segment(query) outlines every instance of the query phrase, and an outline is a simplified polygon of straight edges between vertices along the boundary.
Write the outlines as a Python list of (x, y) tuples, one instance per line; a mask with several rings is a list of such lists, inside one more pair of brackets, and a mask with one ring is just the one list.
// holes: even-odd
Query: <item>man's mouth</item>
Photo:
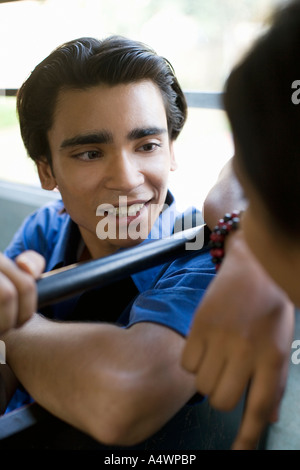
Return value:
[(134, 203), (136, 204), (114, 207), (108, 207), (106, 211), (107, 215), (112, 215), (118, 217), (131, 217), (135, 216), (142, 210), (146, 203)]

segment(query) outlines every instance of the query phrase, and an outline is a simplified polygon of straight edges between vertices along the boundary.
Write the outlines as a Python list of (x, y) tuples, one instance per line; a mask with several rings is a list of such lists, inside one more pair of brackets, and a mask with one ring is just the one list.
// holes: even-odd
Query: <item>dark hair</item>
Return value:
[(56, 49), (35, 68), (29, 77), (20, 88), (17, 95), (17, 109), (19, 116), (21, 134), (29, 156), (36, 161), (46, 156), (51, 164), (51, 156), (47, 136), (47, 132), (53, 124), (53, 118), (57, 97), (60, 90), (65, 89), (86, 89), (102, 83), (110, 86), (135, 82), (143, 80), (151, 80), (158, 86), (161, 92), (166, 111), (169, 135), (172, 140), (176, 139), (184, 125), (187, 115), (187, 106), (184, 94), (178, 82), (171, 64), (164, 58), (158, 55), (151, 49), (142, 43), (117, 36), (112, 36), (102, 41), (87, 37), (78, 39), (65, 43)]
[(299, 204), (300, 200), (300, 105), (294, 104), (292, 98), (293, 92), (292, 85), (296, 79), (300, 80), (300, 2), (296, 1), (276, 12), (271, 26), (263, 36), (256, 42), (251, 50), (229, 76), (224, 92), (224, 103), (230, 121), (237, 150), (237, 160), (262, 199), (272, 221), (276, 223), (283, 232), (293, 234), (299, 238), (300, 230)]

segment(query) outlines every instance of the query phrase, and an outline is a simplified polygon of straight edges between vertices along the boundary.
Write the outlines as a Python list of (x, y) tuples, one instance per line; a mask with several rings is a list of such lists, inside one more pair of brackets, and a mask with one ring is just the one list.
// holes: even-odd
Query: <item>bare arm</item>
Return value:
[(219, 219), (224, 216), (225, 213), (230, 212), (236, 209), (241, 210), (245, 210), (247, 206), (247, 201), (244, 196), (243, 190), (238, 181), (233, 170), (232, 163), (232, 158), (224, 167), (221, 172), (216, 183), (209, 192), (204, 202), (203, 209), (204, 220), (211, 230), (213, 229)]
[(278, 419), (280, 403), (285, 387), (289, 363), (294, 324), (294, 307), (285, 294), (269, 277), (252, 254), (244, 241), (242, 231), (237, 231), (234, 235), (230, 235), (226, 248), (226, 255), (217, 276), (208, 288), (203, 299), (196, 312), (192, 328), (183, 355), (183, 366), (189, 371), (195, 373), (198, 391), (203, 394), (207, 394), (212, 405), (218, 409), (229, 410), (235, 406), (249, 386), (244, 417), (233, 448), (246, 450), (255, 449), (260, 435), (267, 423)]
[[(198, 391), (207, 394), (212, 405), (221, 410), (228, 410), (236, 405), (249, 385), (249, 389), (243, 421), (233, 447), (235, 449), (254, 449), (261, 433), (267, 423), (278, 418), (280, 402), (284, 391), (287, 375), (294, 322), (294, 308), (285, 294), (269, 277), (252, 254), (244, 240), (242, 230), (237, 230), (227, 238), (225, 246), (226, 254), (218, 274), (209, 287), (195, 314), (194, 321), (183, 355), (183, 366), (189, 371), (195, 373)], [(224, 214), (235, 209), (246, 209), (247, 205), (243, 192), (236, 178), (230, 161), (222, 171), (217, 182), (208, 195), (204, 204), (204, 217), (211, 230)]]
[(7, 360), (18, 378), (35, 400), (55, 415), (84, 431), (105, 444), (131, 445), (150, 436), (170, 419), (195, 392), (193, 376), (180, 368), (180, 359), (185, 341), (180, 335), (165, 327), (149, 323), (139, 323), (126, 330), (110, 324), (62, 323), (47, 320), (35, 314), (22, 328), (8, 332), (4, 337), (7, 347)]

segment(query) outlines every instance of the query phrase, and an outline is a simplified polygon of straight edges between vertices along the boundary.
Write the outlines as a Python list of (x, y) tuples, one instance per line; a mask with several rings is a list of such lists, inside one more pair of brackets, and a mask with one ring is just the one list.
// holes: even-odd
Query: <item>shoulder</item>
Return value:
[(155, 288), (165, 288), (168, 286), (169, 288), (182, 287), (182, 286), (189, 287), (199, 290), (206, 289), (208, 285), (215, 276), (215, 267), (212, 260), (208, 246), (204, 246), (202, 249), (196, 250), (186, 250), (185, 255), (180, 256), (172, 262), (165, 265), (165, 269), (161, 271), (160, 275), (157, 280)]
[(4, 252), (10, 257), (13, 258), (23, 251), (31, 249), (41, 253), (44, 257), (56, 242), (58, 234), (61, 232), (63, 225), (67, 223), (69, 219), (68, 215), (64, 210), (63, 202), (60, 199), (46, 204), (28, 216), (15, 234), (10, 244)]
[(38, 230), (40, 235), (43, 234), (48, 238), (52, 239), (55, 234), (59, 231), (62, 225), (69, 217), (65, 211), (64, 206), (62, 200), (56, 200), (48, 203), (30, 215), (25, 221), (23, 225), (20, 229), (24, 232), (29, 234), (31, 232), (32, 236)]
[(127, 327), (139, 322), (153, 322), (170, 328), (181, 335), (186, 336), (189, 330), (195, 310), (199, 304), (207, 288), (215, 276), (215, 267), (212, 261), (209, 250), (206, 246), (198, 250), (186, 250), (184, 254), (171, 262), (164, 264), (153, 269), (149, 277), (149, 271), (145, 271), (140, 274), (139, 282), (140, 292), (132, 306)]

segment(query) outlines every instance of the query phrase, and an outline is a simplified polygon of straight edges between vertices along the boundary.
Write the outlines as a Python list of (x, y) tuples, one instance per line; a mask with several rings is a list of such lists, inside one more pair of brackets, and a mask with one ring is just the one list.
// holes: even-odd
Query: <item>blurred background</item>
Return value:
[[(34, 165), (26, 155), (19, 133), (14, 96), (7, 96), (7, 90), (18, 88), (36, 65), (61, 43), (83, 36), (92, 36), (100, 39), (112, 34), (119, 34), (145, 42), (170, 61), (185, 92), (221, 93), (225, 80), (232, 67), (240, 58), (267, 26), (268, 19), (274, 8), (284, 4), (286, 0), (56, 0), (20, 0), (0, 3), (0, 180), (15, 182), (31, 186), (40, 186)], [(177, 198), (180, 208), (184, 209), (191, 204), (200, 207), (208, 191), (214, 183), (223, 165), (231, 158), (233, 151), (230, 129), (223, 110), (190, 107), (188, 121), (175, 146), (179, 168), (170, 176), (170, 187)]]

